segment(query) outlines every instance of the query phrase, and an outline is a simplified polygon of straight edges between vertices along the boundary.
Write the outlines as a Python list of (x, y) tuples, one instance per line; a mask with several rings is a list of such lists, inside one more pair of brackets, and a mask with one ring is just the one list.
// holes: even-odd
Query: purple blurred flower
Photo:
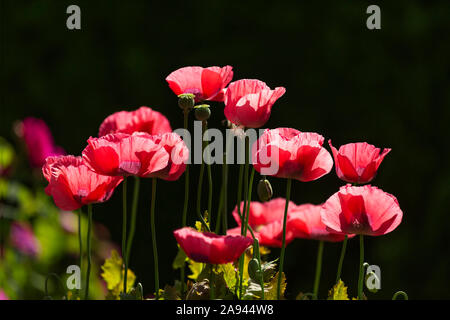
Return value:
[(9, 298), (1, 288), (0, 289), (0, 300), (9, 300)]
[(31, 166), (39, 168), (44, 164), (45, 160), (48, 156), (56, 156), (65, 154), (64, 150), (60, 147), (55, 145), (50, 129), (44, 121), (36, 118), (28, 117), (21, 122), (16, 129), (18, 135), (24, 140), (28, 153)]
[(11, 245), (24, 254), (32, 257), (36, 257), (40, 251), (40, 246), (38, 241), (34, 234), (32, 229), (30, 225), (26, 223), (12, 222), (10, 232)]

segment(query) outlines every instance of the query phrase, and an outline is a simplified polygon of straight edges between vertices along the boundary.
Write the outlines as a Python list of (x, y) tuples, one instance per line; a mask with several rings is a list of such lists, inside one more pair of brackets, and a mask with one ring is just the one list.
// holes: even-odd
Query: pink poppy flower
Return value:
[(11, 224), (10, 231), (10, 235), (11, 245), (25, 255), (32, 257), (37, 257), (41, 250), (38, 240), (35, 236), (33, 231), (31, 227), (28, 223), (22, 222), (16, 222), (16, 221)]
[(333, 153), (334, 161), (336, 165), (336, 173), (339, 178), (347, 182), (362, 184), (361, 183), (369, 183), (375, 176), (380, 165), (384, 158), (392, 149), (387, 148), (382, 151), (374, 146), (365, 142), (350, 143), (344, 145), (339, 148), (339, 152), (331, 143), (331, 140), (327, 140)]
[[(286, 199), (282, 198), (276, 198), (269, 201), (261, 203), (262, 202), (253, 201), (250, 203), (248, 223), (252, 228), (261, 245), (272, 247), (282, 247), (282, 238), (280, 237), (283, 227), (283, 222)], [(232, 235), (241, 234), (241, 220), (238, 213), (237, 205), (232, 213), (232, 214), (239, 227), (228, 230), (227, 234)], [(288, 210), (288, 216), (290, 215), (290, 211), (297, 206), (290, 200)], [(293, 240), (292, 236), (290, 239), (287, 239), (287, 243)], [(241, 213), (243, 209), (243, 202), (241, 205)], [(251, 236), (249, 232), (247, 236)]]
[(67, 156), (61, 156), (57, 157), (48, 157), (42, 169), (44, 176), (49, 183), (45, 190), (48, 195), (52, 196), (56, 206), (63, 210), (69, 211), (76, 210), (84, 205), (93, 203), (104, 202), (110, 198), (114, 190), (120, 183), (123, 179), (122, 177), (113, 177), (100, 175), (92, 171), (86, 166), (81, 157)]
[(148, 107), (143, 106), (134, 111), (122, 111), (114, 113), (105, 119), (100, 126), (99, 131), (99, 137), (105, 136), (105, 135), (118, 132), (130, 134), (137, 132), (145, 132), (151, 135), (161, 134), (173, 131), (168, 120), (163, 114)]
[[(345, 236), (341, 234), (331, 233), (327, 230), (325, 224), (322, 222), (320, 213), (321, 211), (322, 205), (304, 204), (295, 206), (289, 211), (289, 215), (287, 221), (286, 239), (290, 241), (295, 238), (299, 238), (317, 240), (335, 242), (344, 240)], [(281, 240), (282, 234), (280, 233), (279, 237)], [(349, 236), (353, 237), (354, 235)]]
[(177, 95), (188, 93), (194, 94), (196, 102), (206, 100), (219, 101), (223, 101), (223, 90), (231, 80), (233, 76), (232, 66), (218, 67), (217, 66), (205, 68), (197, 66), (190, 66), (181, 68), (171, 73), (166, 79), (172, 91)]
[(28, 117), (23, 120), (16, 128), (16, 132), (23, 140), (25, 144), (29, 158), (30, 163), (32, 167), (39, 168), (44, 164), (46, 158), (50, 156), (56, 156), (65, 154), (63, 149), (55, 144), (50, 130), (44, 121), (36, 118)]
[(158, 136), (154, 136), (141, 132), (136, 132), (131, 135), (121, 133), (111, 134), (98, 138), (89, 138), (87, 147), (83, 150), (82, 155), (87, 166), (92, 170), (99, 174), (111, 176), (126, 176), (133, 175), (141, 177), (152, 177), (155, 173), (164, 169), (168, 166), (169, 160), (169, 155), (165, 149), (160, 144), (156, 142)]
[(166, 133), (161, 135), (155, 136), (155, 143), (161, 146), (166, 150), (169, 155), (168, 165), (163, 169), (153, 175), (164, 180), (173, 181), (178, 179), (184, 172), (186, 168), (186, 164), (189, 158), (189, 150), (184, 142), (178, 134), (174, 133)]
[(231, 83), (226, 90), (224, 101), (225, 105), (224, 114), (228, 120), (237, 125), (249, 128), (258, 128), (263, 126), (268, 120), (270, 116), (272, 107), (276, 100), (280, 98), (286, 91), (284, 87), (276, 87), (273, 91), (263, 82), (259, 80), (249, 79), (243, 79)]
[(323, 223), (327, 226), (327, 230), (331, 232), (346, 234), (359, 234), (375, 236), (386, 234), (394, 230), (400, 224), (403, 214), (399, 206), (397, 199), (392, 195), (369, 185), (353, 187), (349, 184), (343, 187), (326, 201), (321, 210), (321, 216)]
[(213, 264), (224, 264), (233, 262), (239, 258), (242, 254), (253, 242), (253, 240), (247, 237), (230, 235), (223, 236), (208, 232), (199, 232), (189, 227), (185, 227), (174, 231), (174, 235), (178, 243), (189, 258), (197, 262)]
[(305, 182), (315, 180), (330, 172), (333, 165), (332, 157), (328, 151), (322, 147), (324, 139), (322, 136), (316, 133), (302, 132), (289, 128), (279, 128), (271, 130), (267, 129), (254, 145), (252, 149), (253, 163), (255, 170), (264, 175), (267, 175), (284, 178), (291, 178)]

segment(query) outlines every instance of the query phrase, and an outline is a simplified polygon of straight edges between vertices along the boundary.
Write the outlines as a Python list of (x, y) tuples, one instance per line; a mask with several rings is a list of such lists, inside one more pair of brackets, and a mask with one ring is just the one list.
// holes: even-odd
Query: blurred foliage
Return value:
[[(16, 163), (18, 168), (25, 168), (25, 172), (18, 172), (15, 167), (1, 173), (0, 178), (0, 288), (9, 299), (60, 299), (64, 297), (71, 299), (79, 299), (79, 290), (69, 291), (64, 283), (71, 274), (66, 272), (67, 268), (71, 265), (79, 265), (78, 215), (81, 214), (81, 225), (87, 226), (87, 217), (81, 212), (67, 212), (59, 210), (53, 203), (52, 198), (45, 194), (43, 176), (32, 175), (32, 171), (22, 163), (28, 160), (23, 157), (13, 157), (16, 153), (11, 145), (7, 144), (11, 156), (9, 164)], [(103, 299), (106, 293), (103, 287), (103, 283), (99, 276), (98, 266), (104, 259), (114, 245), (110, 240), (107, 232), (97, 232), (102, 229), (102, 225), (96, 225), (94, 232), (93, 263), (92, 270), (90, 298)], [(28, 237), (11, 233), (12, 226), (15, 222), (21, 225), (31, 226)], [(31, 245), (30, 240), (37, 254), (32, 254), (16, 244), (18, 242), (24, 245)], [(17, 177), (28, 174), (31, 180), (23, 184)], [(80, 235), (86, 240), (87, 230), (85, 226)], [(82, 264), (86, 266), (86, 258), (83, 254)], [(1, 136), (2, 149), (6, 144)]]
[(13, 162), (14, 156), (14, 150), (12, 147), (4, 138), (0, 137), (0, 176), (1, 176), (7, 173), (11, 166)]
[[(450, 42), (449, 1), (378, 1), (382, 14), (382, 30), (370, 31), (365, 27), (367, 1), (280, 1), (262, 4), (258, 1), (161, 2), (139, 1), (76, 1), (82, 12), (82, 31), (69, 31), (66, 27), (66, 8), (72, 1), (21, 1), (3, 0), (2, 5), (2, 46), (0, 135), (12, 142), (12, 122), (30, 115), (45, 119), (53, 130), (57, 143), (70, 153), (79, 155), (89, 136), (95, 136), (102, 119), (115, 111), (147, 105), (164, 113), (170, 120), (173, 128), (182, 127), (182, 116), (175, 97), (163, 80), (171, 71), (186, 65), (233, 65), (235, 73), (234, 78), (259, 78), (271, 86), (286, 86), (287, 92), (274, 107), (268, 127), (286, 126), (320, 133), (337, 145), (364, 140), (381, 147), (391, 147), (392, 151), (384, 161), (373, 184), (396, 196), (404, 212), (403, 222), (392, 234), (366, 240), (366, 255), (368, 262), (381, 266), (382, 290), (369, 298), (390, 298), (397, 289), (406, 290), (411, 298), (450, 298), (449, 284), (450, 250), (447, 227), (450, 222), (450, 150), (444, 143), (450, 139), (450, 76)], [(162, 182), (158, 190), (157, 216), (160, 259), (161, 283), (171, 283), (179, 271), (169, 272), (177, 247), (171, 232), (181, 224), (182, 200), (184, 183)], [(299, 288), (310, 288), (316, 247), (312, 242), (296, 240), (287, 247), (285, 269), (288, 284), (285, 293), (293, 298)], [(131, 266), (146, 288), (154, 288), (147, 209), (149, 205), (147, 197), (141, 197), (135, 242), (131, 259)], [(332, 173), (317, 181), (309, 183), (294, 183), (292, 198), (295, 202), (322, 203), (343, 183)], [(120, 242), (121, 217), (117, 210), (121, 200), (119, 196), (95, 209), (95, 219), (110, 228), (114, 241)], [(324, 294), (334, 281), (334, 273), (339, 256), (340, 244), (326, 244), (324, 254), (324, 270), (320, 290)], [(356, 290), (358, 266), (357, 243), (350, 241), (341, 276), (351, 290)], [(35, 195), (29, 203), (18, 204), (19, 210), (5, 210), (5, 214), (33, 217), (32, 203), (42, 201)], [(219, 127), (223, 117), (222, 104), (213, 104), (209, 127)], [(33, 183), (26, 166), (17, 164), (15, 168), (18, 181), (30, 187)], [(285, 185), (283, 179), (270, 179), (275, 196), (283, 196)], [(229, 186), (236, 185), (237, 168), (230, 167)], [(212, 167), (216, 185), (220, 184), (220, 168)], [(230, 190), (228, 208), (234, 208), (235, 194)], [(150, 183), (143, 182), (142, 194), (150, 194)], [(188, 218), (192, 226), (196, 215), (192, 206)], [(23, 262), (14, 272), (19, 274), (28, 265)], [(192, 168), (191, 176), (198, 176), (198, 168)], [(196, 180), (192, 179), (191, 190), (195, 190)], [(27, 191), (23, 191), (20, 197), (29, 198)], [(39, 227), (43, 233), (46, 229), (47, 222)], [(191, 192), (191, 205), (195, 200), (195, 192)], [(230, 227), (235, 226), (229, 214)], [(61, 250), (59, 243), (52, 250)]]

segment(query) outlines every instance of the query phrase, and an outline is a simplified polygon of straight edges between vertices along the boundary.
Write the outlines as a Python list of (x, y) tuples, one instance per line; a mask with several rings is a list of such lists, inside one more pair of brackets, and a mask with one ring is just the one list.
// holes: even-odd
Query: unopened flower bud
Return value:
[(222, 120), (221, 124), (225, 127), (229, 129), (231, 129), (233, 124), (228, 120), (226, 119), (224, 120)]
[(250, 260), (248, 266), (248, 273), (251, 279), (258, 282), (261, 280), (261, 274), (259, 261), (255, 258), (254, 258)]
[(208, 120), (211, 114), (211, 113), (209, 105), (205, 104), (201, 105), (199, 105), (194, 107), (195, 112), (195, 116), (197, 120), (202, 121)]
[(257, 187), (257, 192), (260, 200), (264, 202), (269, 200), (272, 198), (273, 194), (273, 190), (271, 185), (269, 181), (265, 178), (264, 178), (260, 180)]
[(178, 103), (179, 107), (184, 110), (189, 110), (193, 108), (195, 103), (195, 95), (193, 94), (188, 93), (186, 94), (181, 94), (177, 97), (179, 98)]

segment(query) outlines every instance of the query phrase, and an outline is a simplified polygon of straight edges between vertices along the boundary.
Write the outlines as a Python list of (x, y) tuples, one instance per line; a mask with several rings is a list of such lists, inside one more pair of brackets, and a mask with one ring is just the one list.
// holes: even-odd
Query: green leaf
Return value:
[(189, 269), (191, 270), (191, 274), (187, 277), (190, 279), (197, 281), (203, 269), (203, 263), (199, 263), (192, 260), (189, 260)]
[(262, 269), (263, 274), (264, 278), (264, 282), (268, 282), (275, 274), (276, 272), (278, 257), (276, 260), (268, 262), (262, 263), (261, 269)]
[[(111, 257), (105, 260), (105, 262), (101, 268), (104, 272), (100, 275), (105, 281), (107, 285), (108, 292), (108, 298), (116, 300), (120, 298), (120, 294), (123, 288), (123, 278), (124, 272), (122, 259), (119, 255), (116, 250), (111, 250)], [(134, 273), (128, 268), (127, 277), (127, 292), (133, 288), (136, 277)]]
[(218, 273), (221, 274), (225, 282), (227, 287), (232, 291), (233, 291), (236, 285), (237, 280), (236, 275), (236, 271), (234, 266), (231, 262), (227, 264), (219, 265), (217, 268)]
[[(265, 300), (277, 300), (278, 277), (279, 273), (278, 273), (268, 282), (264, 283), (264, 290)], [(261, 299), (261, 284), (250, 279), (248, 287), (244, 296), (244, 299)], [(281, 288), (280, 296), (282, 300), (283, 298), (284, 292), (286, 288), (286, 280), (285, 275), (286, 274), (282, 273)]]
[(178, 251), (176, 256), (174, 260), (172, 265), (173, 269), (180, 269), (184, 267), (186, 261), (188, 261), (188, 257), (187, 256), (180, 246), (178, 244)]
[(347, 288), (344, 283), (340, 278), (338, 282), (338, 283), (333, 286), (333, 288), (329, 291), (328, 300), (349, 300), (349, 298), (347, 292)]
[[(265, 293), (265, 299), (268, 300), (275, 300), (277, 299), (277, 295), (278, 283), (279, 272), (277, 272), (277, 273), (272, 279), (267, 287), (267, 293)], [(280, 298), (283, 299), (285, 290), (286, 288), (286, 278), (284, 273), (282, 273), (281, 276), (281, 285)]]
[(215, 274), (214, 279), (215, 299), (232, 299), (234, 290), (237, 282), (235, 269), (232, 263), (227, 264), (218, 265), (213, 268)]
[[(195, 229), (200, 232), (204, 232), (207, 231), (205, 227), (204, 227), (202, 222), (200, 221), (196, 221), (195, 224)], [(207, 211), (205, 211), (204, 220), (208, 226), (209, 227), (210, 227), (210, 223), (208, 218)]]

